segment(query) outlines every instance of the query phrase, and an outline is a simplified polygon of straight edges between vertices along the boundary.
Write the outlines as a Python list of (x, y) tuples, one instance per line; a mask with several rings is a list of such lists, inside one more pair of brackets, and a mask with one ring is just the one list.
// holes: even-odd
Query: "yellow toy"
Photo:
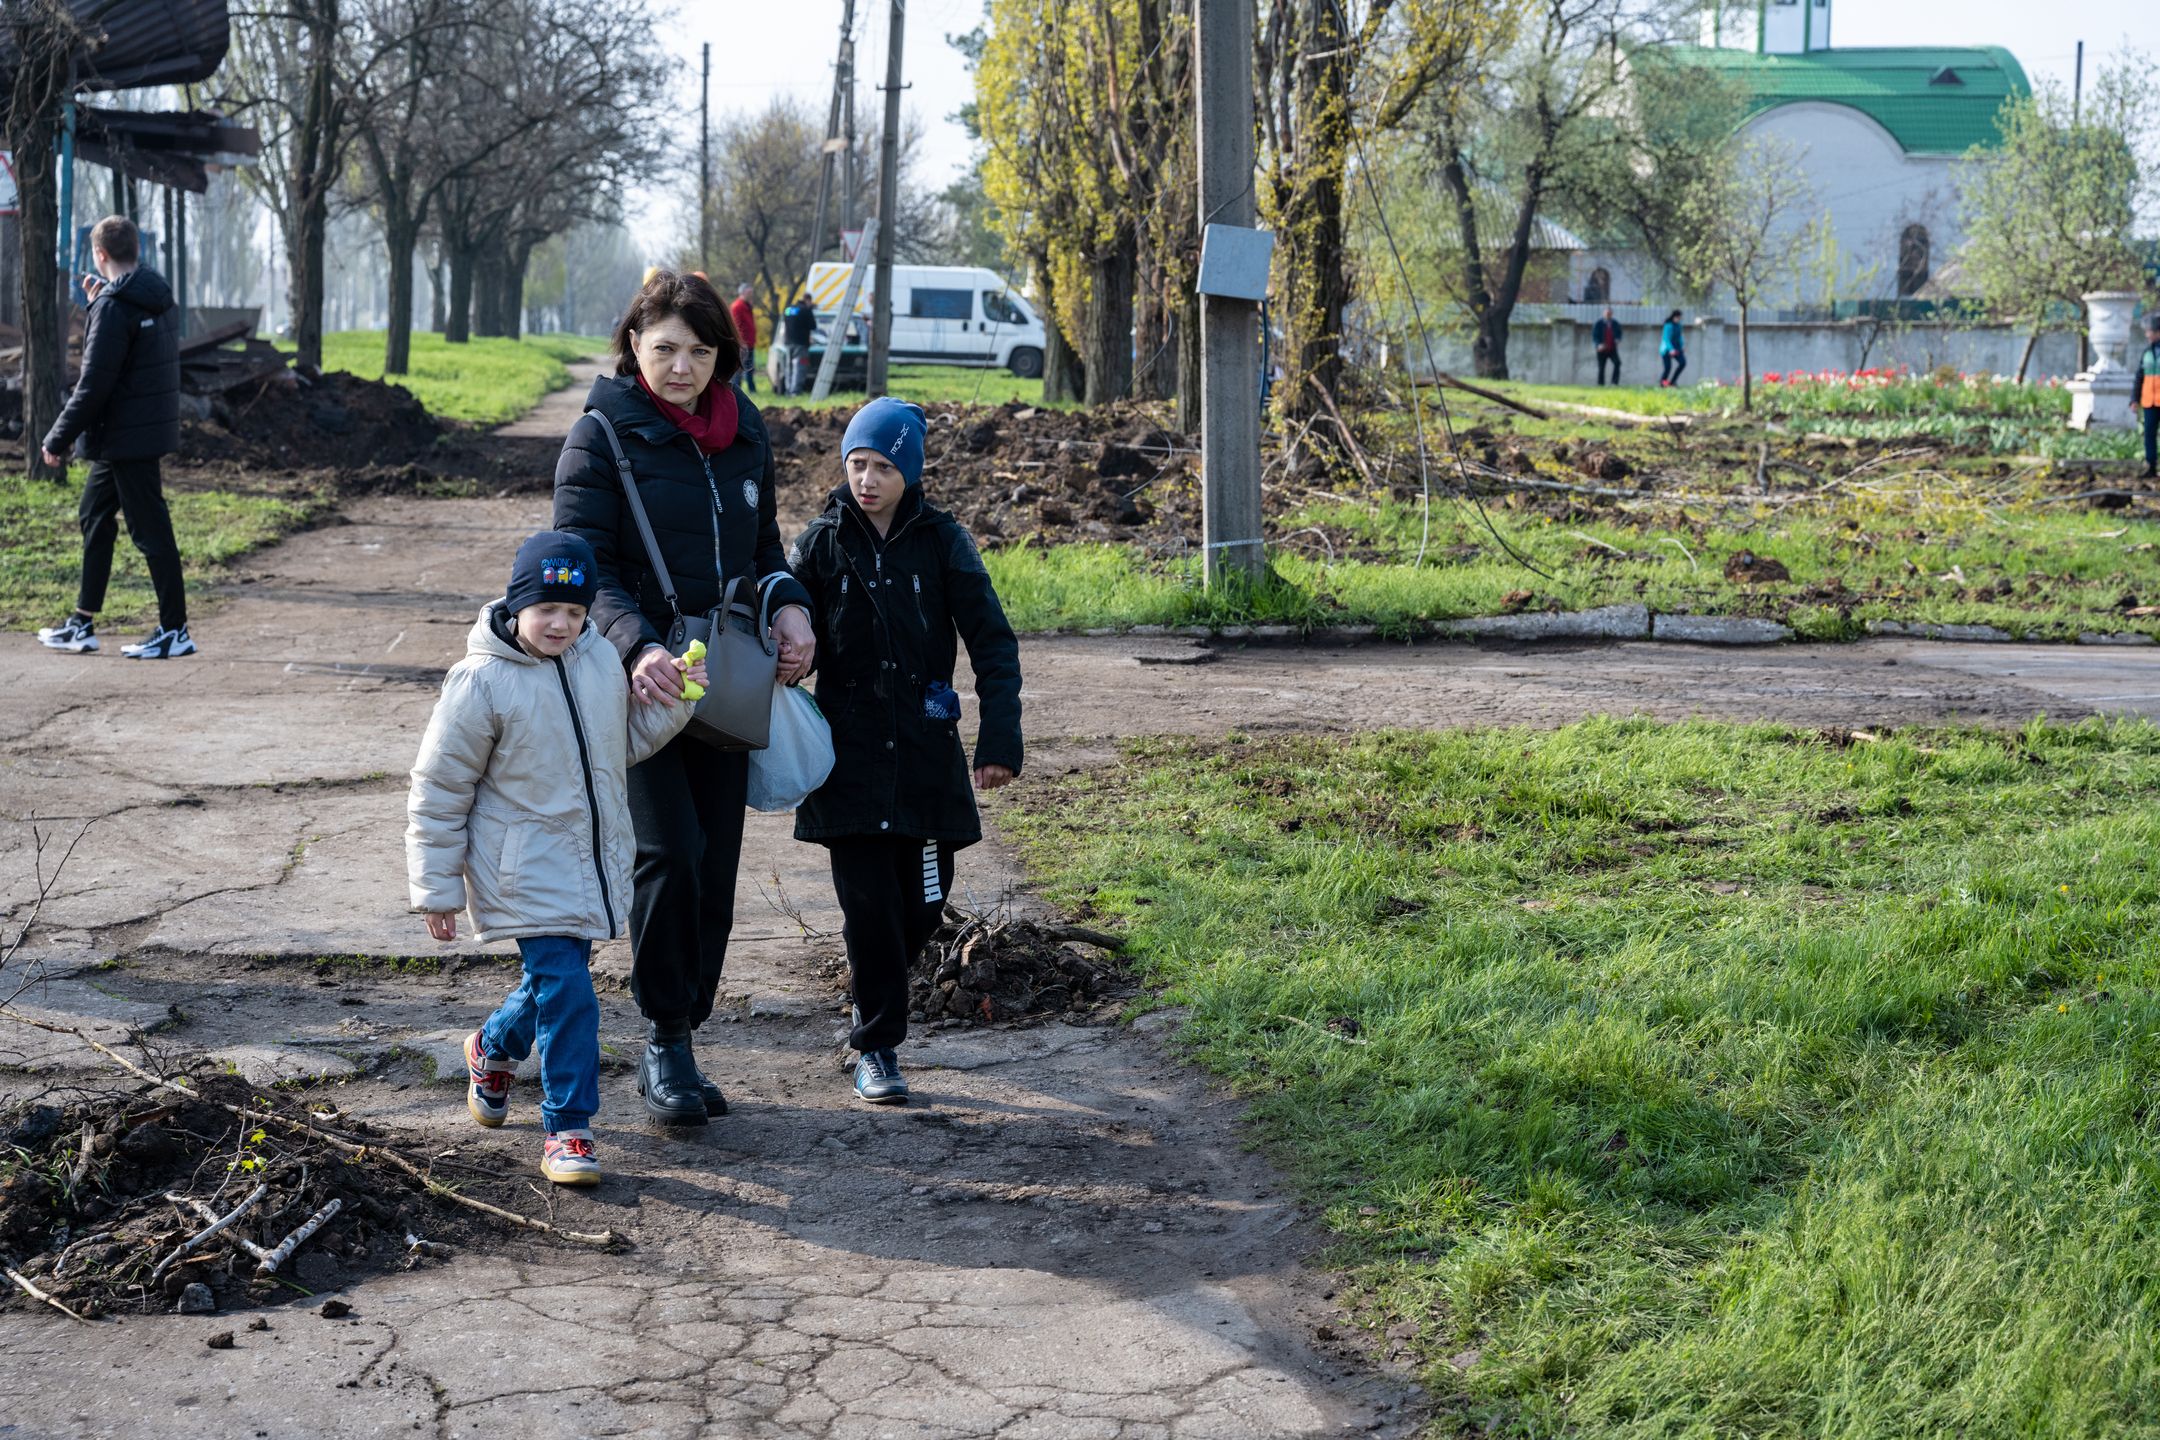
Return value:
[[(692, 639), (683, 655), (674, 661), (678, 669), (687, 672), (689, 667), (703, 660), (708, 652), (703, 639)], [(705, 693), (705, 687), (690, 681), (685, 677), (682, 697), (691, 702), (699, 701)]]

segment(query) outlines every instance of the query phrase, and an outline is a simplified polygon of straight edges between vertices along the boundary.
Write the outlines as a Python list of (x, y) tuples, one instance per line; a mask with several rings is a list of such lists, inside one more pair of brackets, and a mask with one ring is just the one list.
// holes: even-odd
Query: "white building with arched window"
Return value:
[[(1833, 0), (1706, 0), (1698, 45), (1673, 49), (1672, 57), (1719, 73), (1744, 97), (1743, 137), (1792, 155), (1807, 183), (1826, 240), (1771, 295), (1771, 304), (1790, 307), (1943, 295), (1957, 287), (1934, 284), (1961, 244), (1956, 171), (1971, 148), (1999, 143), (1998, 116), (2005, 101), (2031, 93), (2019, 61), (2000, 47), (1835, 47)], [(1608, 296), (1645, 299), (1656, 281), (1622, 258), (1591, 253), (1577, 262), (1574, 289), (1586, 300), (1594, 269), (1604, 268)]]

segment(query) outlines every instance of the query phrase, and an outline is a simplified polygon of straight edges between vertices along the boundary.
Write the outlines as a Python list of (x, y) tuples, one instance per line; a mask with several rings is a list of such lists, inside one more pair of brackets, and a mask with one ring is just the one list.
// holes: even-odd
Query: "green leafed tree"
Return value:
[(1966, 278), (1999, 316), (2028, 323), (2031, 328), (2017, 374), (2022, 381), (2048, 311), (2058, 305), (2082, 307), (2085, 292), (2137, 287), (2142, 273), (2133, 237), (2141, 205), (2151, 204), (2160, 173), (2152, 152), (2160, 119), (2160, 95), (2147, 58), (2131, 52), (2102, 67), (2076, 111), (2059, 86), (2044, 81), (2031, 95), (2007, 101), (2000, 116), (2001, 145), (1970, 151), (1959, 182), (1965, 241), (1959, 256)]

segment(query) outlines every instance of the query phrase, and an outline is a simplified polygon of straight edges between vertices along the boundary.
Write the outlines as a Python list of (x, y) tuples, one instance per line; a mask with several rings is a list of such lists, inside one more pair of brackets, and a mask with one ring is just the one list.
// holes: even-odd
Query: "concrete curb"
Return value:
[[(1763, 618), (1653, 613), (1641, 605), (1615, 605), (1574, 612), (1537, 612), (1422, 622), (1402, 628), (1360, 623), (1304, 629), (1283, 624), (1208, 626), (1152, 624), (1025, 632), (1025, 638), (1173, 638), (1209, 643), (1278, 644), (1321, 646), (1358, 644), (1383, 638), (1408, 643), (1426, 640), (1494, 640), (1512, 643), (1601, 640), (1751, 646), (1796, 643), (1795, 633), (1784, 623)], [(1866, 625), (1870, 637), (1973, 643), (2022, 643), (2052, 645), (2152, 646), (2160, 640), (2143, 632), (2081, 632), (2074, 641), (2039, 639), (2022, 640), (1999, 628), (1986, 625), (1880, 620)]]

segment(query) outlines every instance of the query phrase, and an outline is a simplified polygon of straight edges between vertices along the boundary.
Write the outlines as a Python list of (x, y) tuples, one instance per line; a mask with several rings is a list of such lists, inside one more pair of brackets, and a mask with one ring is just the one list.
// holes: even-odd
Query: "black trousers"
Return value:
[(909, 1007), (908, 969), (938, 926), (952, 877), (954, 852), (949, 846), (914, 838), (867, 836), (827, 840), (834, 887), (844, 918), (843, 935), (849, 961), (856, 1018), (849, 1045), (861, 1052), (895, 1048), (906, 1038)]
[(2160, 468), (2160, 407), (2147, 407), (2142, 410), (2144, 450), (2147, 471), (2152, 472)]
[(1664, 384), (1677, 385), (1687, 363), (1684, 352), (1674, 351), (1665, 353), (1661, 358), (1661, 380)]
[(160, 627), (170, 629), (185, 627), (187, 618), (181, 561), (162, 488), (159, 459), (155, 458), (92, 462), (78, 509), (84, 552), (76, 606), (89, 615), (102, 609), (109, 584), (119, 521), (124, 516), (132, 542), (145, 557), (158, 603)]
[(1606, 371), (1609, 362), (1613, 385), (1619, 385), (1621, 380), (1621, 358), (1618, 352), (1601, 352), (1597, 354), (1598, 375), (1597, 384), (1602, 387), (1606, 383)]
[(636, 835), (633, 897), (629, 897), (629, 927), (633, 950), (632, 994), (643, 1016), (662, 1027), (699, 1026), (710, 1016), (721, 977), (733, 920), (746, 805), (747, 752), (723, 752), (684, 735), (626, 774), (627, 797)]

